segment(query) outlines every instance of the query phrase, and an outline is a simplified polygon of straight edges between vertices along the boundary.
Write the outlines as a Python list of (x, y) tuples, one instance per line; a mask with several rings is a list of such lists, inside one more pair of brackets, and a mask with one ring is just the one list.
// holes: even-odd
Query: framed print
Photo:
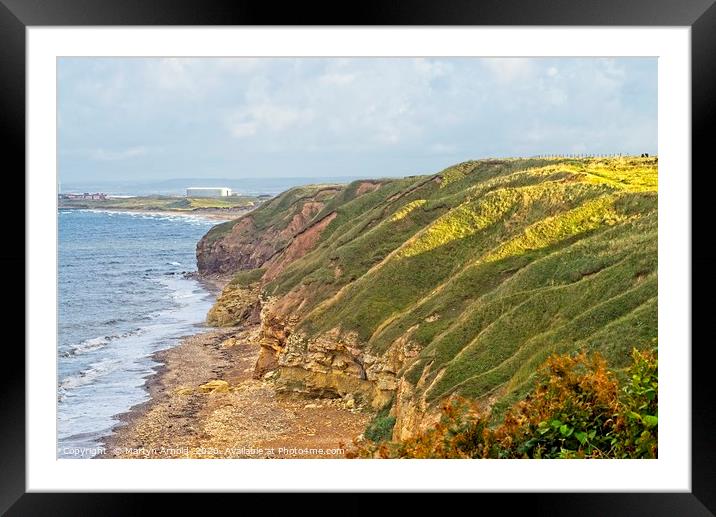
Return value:
[[(709, 515), (716, 506), (708, 351), (692, 334), (692, 317), (705, 307), (692, 302), (692, 234), (708, 217), (691, 216), (697, 204), (690, 171), (705, 169), (716, 72), (713, 58), (716, 10), (708, 1), (664, 6), (575, 3), (565, 10), (546, 4), (454, 5), (451, 9), (362, 6), (353, 20), (332, 19), (310, 26), (244, 6), (216, 9), (175, 5), (162, 9), (101, 2), (90, 8), (71, 1), (28, 5), (8, 1), (2, 12), (8, 154), (18, 156), (26, 202), (26, 353), (7, 362), (2, 465), (3, 510), (15, 515), (133, 507), (138, 499), (63, 492), (524, 492), (525, 505), (549, 504), (550, 514), (575, 512)], [(8, 247), (8, 266), (19, 271), (21, 259)], [(696, 284), (708, 289), (710, 274)]]

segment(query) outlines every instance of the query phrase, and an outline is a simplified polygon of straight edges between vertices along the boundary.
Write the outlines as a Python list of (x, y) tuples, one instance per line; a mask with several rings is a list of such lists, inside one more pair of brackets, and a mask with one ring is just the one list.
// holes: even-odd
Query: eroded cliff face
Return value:
[(256, 344), (262, 348), (253, 373), (257, 377), (271, 375), (281, 390), (310, 396), (350, 397), (363, 407), (378, 409), (389, 405), (396, 420), (392, 437), (403, 440), (436, 423), (443, 401), (462, 396), (491, 407), (505, 404), (528, 391), (538, 365), (554, 350), (575, 351), (588, 347), (602, 352), (611, 365), (622, 366), (632, 346), (647, 346), (656, 334), (656, 161), (632, 158), (615, 160), (488, 160), (459, 164), (436, 175), (377, 182), (360, 182), (324, 192), (321, 187), (282, 199), (202, 239), (197, 251), (203, 275), (257, 271), (255, 283), (226, 289), (211, 314), (216, 321), (239, 323), (260, 320)]
[[(236, 220), (217, 225), (198, 242), (196, 252), (199, 274), (206, 276), (216, 276), (229, 275), (238, 271), (263, 267), (268, 261), (273, 259), (272, 275), (280, 272), (281, 264), (287, 261), (280, 257), (286, 252), (294, 259), (305, 253), (305, 244), (303, 251), (301, 242), (294, 243), (295, 239), (307, 232), (304, 241), (314, 239), (321, 231), (306, 232), (315, 222), (315, 218), (325, 206), (326, 202), (341, 191), (339, 187), (320, 187), (308, 192), (284, 206), (271, 206), (281, 204), (281, 197), (272, 200), (257, 210), (258, 215), (250, 213)], [(275, 217), (265, 217), (263, 212), (271, 212), (276, 211)]]
[[(281, 252), (276, 254), (268, 261), (265, 264), (266, 271), (263, 277), (263, 282), (268, 282), (274, 279), (290, 264), (312, 250), (320, 238), (323, 232), (336, 216), (336, 212), (331, 212), (317, 221), (309, 225), (306, 222), (309, 218), (308, 214), (300, 214), (300, 223), (296, 223), (296, 229), (289, 243)], [(311, 211), (315, 210), (317, 208), (312, 208)]]
[(230, 284), (224, 287), (217, 300), (208, 313), (206, 321), (208, 325), (220, 327), (234, 326), (243, 324), (248, 325), (254, 325), (260, 323), (260, 314), (261, 306), (259, 297), (260, 291), (260, 284), (256, 282), (247, 286)]
[(305, 332), (294, 329), (301, 318), (297, 315), (290, 316), (283, 312), (292, 306), (285, 301), (272, 298), (263, 300), (258, 343), (261, 349), (254, 374), (257, 379), (273, 372), (279, 391), (295, 393), (310, 397), (331, 398), (344, 398), (349, 396), (368, 409), (378, 410), (392, 403), (390, 414), (396, 418), (393, 434), (394, 439), (406, 440), (419, 431), (429, 429), (439, 421), (441, 413), (439, 405), (430, 405), (424, 397), (427, 373), (414, 385), (402, 377), (401, 373), (415, 361), (421, 348), (404, 335), (395, 340), (384, 354), (375, 355), (365, 351), (365, 344), (360, 342), (355, 333), (343, 334), (337, 327), (315, 337), (308, 337)]
[[(207, 234), (197, 245), (197, 257), (200, 273), (205, 276), (222, 276), (239, 271), (262, 269), (261, 281), (242, 286), (233, 281), (225, 287), (207, 316), (208, 325), (225, 326), (261, 323), (256, 341), (261, 350), (253, 373), (258, 379), (270, 372), (278, 372), (277, 379), (280, 389), (310, 396), (342, 397), (350, 394), (360, 399), (369, 407), (380, 408), (390, 401), (397, 385), (397, 373), (402, 366), (407, 351), (395, 347), (396, 352), (380, 357), (364, 354), (355, 335), (341, 336), (339, 328), (311, 340), (304, 332), (293, 332), (301, 316), (304, 302), (312, 295), (299, 288), (282, 297), (261, 297), (260, 286), (278, 278), (284, 269), (314, 249), (325, 230), (338, 215), (335, 211), (325, 211), (326, 203), (334, 196), (326, 197), (327, 189), (322, 189), (319, 196), (303, 196), (290, 207), (290, 217), (280, 213), (262, 232), (258, 230), (254, 216), (249, 214), (217, 232)], [(383, 183), (366, 181), (353, 185), (352, 199), (378, 190)], [(418, 352), (407, 350), (408, 357)], [(335, 195), (338, 190), (327, 190)]]
[(430, 405), (425, 398), (425, 378), (421, 378), (416, 387), (402, 377), (401, 373), (414, 362), (420, 351), (419, 347), (405, 336), (398, 338), (384, 354), (378, 355), (367, 353), (355, 334), (344, 335), (336, 328), (312, 338), (294, 327), (301, 318), (288, 316), (277, 310), (277, 299), (271, 299), (263, 301), (258, 343), (261, 349), (254, 373), (256, 378), (272, 375), (279, 390), (309, 397), (332, 398), (351, 398), (366, 409), (379, 410), (392, 403), (390, 414), (396, 418), (393, 434), (393, 439), (406, 440), (417, 432), (429, 429), (439, 421), (441, 413), (439, 405)]
[[(237, 220), (225, 236), (215, 239), (211, 233), (203, 237), (197, 245), (197, 264), (200, 274), (204, 275), (217, 274), (225, 274), (244, 269), (251, 269), (259, 267), (275, 252), (274, 246), (257, 232), (253, 220), (249, 214)], [(223, 223), (222, 227), (232, 223)]]

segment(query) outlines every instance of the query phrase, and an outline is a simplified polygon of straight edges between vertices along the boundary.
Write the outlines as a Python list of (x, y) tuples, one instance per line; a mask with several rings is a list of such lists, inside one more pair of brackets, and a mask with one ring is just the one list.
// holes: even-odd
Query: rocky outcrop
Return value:
[(293, 319), (272, 313), (271, 308), (275, 300), (264, 300), (262, 305), (261, 316), (261, 325), (258, 340), (258, 344), (261, 348), (259, 354), (254, 370), (254, 378), (262, 378), (267, 372), (275, 370), (278, 366), (278, 359), (281, 353), (284, 349), (288, 338), (295, 323), (295, 319)]
[[(276, 252), (273, 243), (265, 238), (256, 230), (252, 216), (249, 214), (235, 221), (224, 223), (213, 229), (198, 242), (196, 253), (198, 270), (201, 275), (220, 274), (228, 274), (240, 270), (258, 268)], [(216, 233), (225, 232), (219, 238)]]
[(352, 396), (369, 407), (380, 409), (393, 400), (400, 381), (399, 374), (402, 368), (417, 356), (419, 348), (404, 336), (397, 339), (385, 354), (373, 355), (364, 352), (364, 348), (354, 333), (343, 334), (337, 328), (312, 338), (294, 328), (300, 317), (296, 315), (288, 317), (281, 314), (281, 308), (275, 298), (265, 301), (261, 313), (261, 324), (258, 342), (262, 349), (253, 375), (259, 379), (271, 371), (278, 371), (277, 382), (282, 390), (311, 396), (326, 397), (341, 397)]
[(429, 405), (424, 396), (425, 378), (430, 368), (426, 368), (420, 380), (414, 385), (404, 378), (398, 379), (392, 408), (390, 414), (396, 418), (393, 430), (393, 440), (405, 440), (411, 437), (417, 432), (426, 430), (432, 427), (439, 421), (441, 414), (440, 408), (435, 405)]
[(230, 386), (228, 382), (224, 380), (212, 380), (208, 382), (199, 386), (199, 390), (204, 393), (225, 393), (230, 391)]
[(258, 324), (260, 321), (260, 303), (259, 296), (260, 284), (256, 283), (246, 286), (238, 285), (230, 283), (224, 288), (207, 315), (207, 324), (211, 326), (223, 327), (224, 326), (235, 326), (241, 324)]

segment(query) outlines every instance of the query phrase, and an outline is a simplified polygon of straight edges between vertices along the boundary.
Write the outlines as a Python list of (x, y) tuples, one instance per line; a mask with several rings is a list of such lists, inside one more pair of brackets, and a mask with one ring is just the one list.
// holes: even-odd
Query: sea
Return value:
[(197, 242), (217, 221), (193, 217), (141, 213), (80, 210), (60, 210), (58, 214), (59, 256), (57, 371), (57, 458), (91, 458), (102, 445), (102, 441), (119, 422), (118, 415), (147, 400), (149, 394), (144, 388), (145, 381), (160, 365), (150, 357), (156, 351), (175, 346), (182, 337), (200, 332), (214, 297), (200, 283), (184, 274), (196, 270), (195, 248)]

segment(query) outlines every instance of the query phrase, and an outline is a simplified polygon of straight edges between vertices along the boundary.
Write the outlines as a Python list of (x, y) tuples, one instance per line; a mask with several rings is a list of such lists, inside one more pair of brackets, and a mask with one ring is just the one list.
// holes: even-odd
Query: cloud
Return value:
[(100, 148), (89, 151), (89, 155), (91, 159), (99, 161), (112, 161), (123, 160), (143, 156), (148, 154), (148, 148), (141, 146), (133, 147), (121, 150), (108, 150)]
[(296, 109), (288, 107), (282, 107), (269, 104), (258, 106), (250, 108), (249, 112), (256, 121), (274, 131), (281, 131), (300, 124), (309, 122), (313, 116), (313, 111), (310, 109)]
[(238, 120), (228, 122), (228, 128), (232, 136), (236, 138), (244, 138), (252, 136), (256, 134), (257, 129), (257, 125), (255, 122)]
[[(98, 174), (167, 177), (195, 174), (199, 170), (221, 175), (302, 175), (359, 174), (386, 175), (438, 169), (459, 160), (492, 156), (531, 155), (587, 147), (584, 152), (656, 152), (657, 72), (656, 58), (440, 58), (61, 58), (58, 62), (58, 146), (61, 175), (93, 177)], [(128, 159), (135, 159), (138, 167), (125, 167)]]
[(289, 107), (270, 104), (260, 104), (236, 111), (227, 122), (228, 129), (235, 138), (243, 138), (255, 135), (262, 130), (267, 130), (271, 132), (279, 132), (287, 130), (294, 126), (308, 124), (314, 116), (312, 109), (294, 109)]
[(400, 141), (401, 137), (401, 132), (399, 128), (394, 126), (383, 126), (378, 129), (376, 133), (376, 140), (384, 144), (392, 145), (396, 144)]
[(452, 68), (449, 64), (438, 60), (422, 58), (414, 58), (413, 63), (414, 67), (420, 74), (429, 78), (435, 78), (444, 76), (450, 72)]
[(438, 142), (429, 146), (429, 151), (434, 154), (452, 154), (456, 152), (457, 146), (453, 144), (449, 144), (443, 143)]
[(550, 105), (555, 106), (560, 106), (566, 104), (568, 100), (568, 95), (564, 90), (557, 88), (552, 88), (545, 91), (545, 99)]
[(192, 90), (194, 87), (194, 79), (190, 71), (192, 67), (192, 61), (187, 59), (175, 58), (162, 58), (158, 62), (149, 64), (149, 76), (154, 79), (156, 86), (160, 89), (173, 91), (180, 90)]
[(331, 85), (346, 85), (352, 83), (356, 78), (355, 74), (347, 73), (328, 73), (321, 76), (319, 80), (323, 83)]
[(227, 84), (259, 72), (264, 65), (264, 61), (258, 58), (173, 58), (147, 60), (145, 73), (148, 80), (148, 85), (153, 86), (157, 89), (168, 93), (181, 94), (189, 94), (193, 96), (204, 96), (225, 89)]
[(208, 64), (215, 64), (219, 70), (244, 74), (249, 73), (253, 73), (260, 69), (265, 61), (259, 58), (251, 57), (244, 57), (242, 58), (215, 58), (214, 62)]
[(533, 59), (523, 58), (487, 58), (483, 61), (485, 66), (492, 74), (495, 79), (501, 83), (508, 83), (519, 80), (525, 80), (530, 78), (534, 73), (536, 66)]

